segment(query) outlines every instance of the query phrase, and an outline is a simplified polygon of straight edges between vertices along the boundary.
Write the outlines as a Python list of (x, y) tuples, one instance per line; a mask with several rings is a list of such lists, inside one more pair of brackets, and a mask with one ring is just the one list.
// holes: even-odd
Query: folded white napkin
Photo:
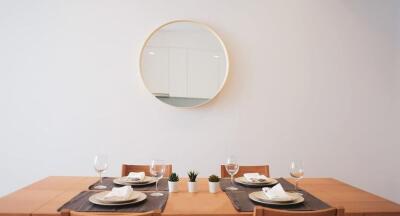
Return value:
[(131, 186), (125, 186), (123, 187), (113, 187), (113, 189), (106, 195), (104, 197), (105, 200), (125, 200), (129, 198), (130, 197), (133, 190)]
[(145, 177), (145, 173), (143, 172), (130, 172), (127, 177), (128, 180), (137, 181), (143, 180)]
[(262, 188), (262, 189), (266, 196), (270, 199), (287, 200), (291, 198), (284, 190), (281, 185), (282, 184), (278, 184), (271, 188), (266, 187)]
[(256, 181), (266, 181), (268, 179), (265, 175), (261, 175), (258, 173), (246, 173), (242, 175), (247, 179), (245, 180), (253, 182)]

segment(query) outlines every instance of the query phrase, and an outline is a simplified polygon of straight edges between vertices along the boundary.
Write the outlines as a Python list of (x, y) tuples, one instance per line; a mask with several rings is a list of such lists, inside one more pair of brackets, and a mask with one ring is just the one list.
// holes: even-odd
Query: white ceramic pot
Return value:
[(209, 192), (212, 193), (216, 193), (218, 188), (219, 182), (209, 182)]
[(197, 182), (188, 182), (188, 191), (191, 192), (197, 192)]
[(179, 191), (178, 182), (174, 182), (168, 181), (168, 184), (169, 192), (177, 192)]

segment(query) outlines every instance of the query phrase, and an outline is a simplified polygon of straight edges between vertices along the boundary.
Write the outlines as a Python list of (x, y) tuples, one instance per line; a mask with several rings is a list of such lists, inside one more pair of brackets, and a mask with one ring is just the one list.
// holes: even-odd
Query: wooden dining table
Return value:
[[(5, 196), (0, 198), (0, 216), (50, 216), (59, 215), (58, 208), (82, 191), (89, 189), (87, 188), (99, 179), (95, 177), (65, 176), (50, 176)], [(400, 216), (400, 205), (396, 203), (332, 178), (304, 178), (298, 186), (330, 205), (336, 207), (344, 207), (346, 216)], [(180, 184), (180, 191), (176, 193), (170, 193), (163, 215), (204, 215), (211, 216), (252, 215), (252, 212), (238, 212), (233, 206), (227, 195), (220, 190), (214, 194), (208, 193), (208, 182), (206, 178), (200, 178), (198, 184), (199, 190), (195, 193), (191, 193), (187, 192), (187, 179), (181, 179)], [(288, 180), (293, 183), (293, 179), (286, 179)]]

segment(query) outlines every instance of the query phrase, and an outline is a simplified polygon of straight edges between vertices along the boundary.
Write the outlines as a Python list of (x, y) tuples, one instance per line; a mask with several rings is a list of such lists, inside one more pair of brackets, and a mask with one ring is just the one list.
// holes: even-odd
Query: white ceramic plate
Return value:
[(101, 201), (97, 199), (98, 194), (106, 192), (108, 192), (109, 191), (104, 191), (102, 192), (96, 193), (89, 197), (89, 202), (90, 202), (97, 205), (108, 206), (118, 206), (131, 204), (138, 203), (147, 199), (147, 195), (141, 192), (137, 192), (138, 194), (138, 198), (130, 201), (124, 202), (111, 203), (107, 202), (101, 202)]
[(156, 182), (156, 179), (154, 177), (150, 177), (146, 176), (144, 180), (140, 181), (127, 181), (127, 178), (125, 177), (115, 178), (113, 181), (113, 183), (120, 185), (147, 185), (152, 184)]
[(118, 203), (129, 202), (134, 200), (140, 197), (140, 193), (136, 191), (133, 191), (127, 199), (116, 198), (112, 198), (106, 199), (106, 195), (111, 192), (109, 191), (105, 191), (98, 193), (94, 194), (94, 199), (95, 199), (100, 202), (105, 203)]
[(272, 178), (268, 178), (266, 181), (262, 182), (255, 182), (249, 181), (244, 177), (238, 177), (234, 179), (235, 181), (236, 182), (240, 184), (252, 186), (267, 186), (277, 184), (278, 182), (277, 180)]
[(146, 183), (153, 180), (154, 178), (149, 176), (145, 176), (142, 180), (135, 180), (129, 179), (127, 176), (123, 176), (123, 177), (118, 178), (122, 181), (129, 183)]
[(249, 194), (249, 198), (254, 201), (259, 203), (271, 205), (293, 205), (298, 204), (304, 202), (304, 198), (299, 194), (294, 192), (287, 192), (289, 195), (295, 198), (291, 201), (284, 201), (284, 202), (276, 200), (272, 200), (267, 197), (264, 193), (263, 191), (257, 191)]
[(302, 195), (298, 193), (294, 192), (287, 192), (285, 193), (289, 196), (286, 198), (272, 198), (272, 199), (267, 196), (266, 196), (265, 192), (261, 191), (258, 193), (253, 194), (258, 198), (258, 199), (267, 201), (272, 202), (292, 202), (302, 197)]

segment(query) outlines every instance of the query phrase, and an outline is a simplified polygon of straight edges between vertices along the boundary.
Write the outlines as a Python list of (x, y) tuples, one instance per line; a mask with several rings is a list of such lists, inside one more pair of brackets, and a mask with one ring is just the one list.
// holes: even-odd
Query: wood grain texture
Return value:
[[(269, 177), (269, 165), (259, 165), (257, 166), (240, 166), (239, 169), (238, 173), (234, 176), (243, 176), (244, 173), (258, 173), (266, 176)], [(220, 166), (221, 174), (220, 172), (222, 178), (230, 177), (230, 176), (226, 170), (224, 165), (222, 165)]]
[[(150, 172), (150, 166), (148, 165), (132, 165), (124, 164), (122, 165), (121, 176), (126, 176), (130, 173), (128, 172), (145, 172), (145, 175), (148, 176), (152, 176)], [(166, 167), (164, 175), (164, 177), (169, 177), (172, 172), (172, 164), (167, 164)]]
[[(59, 215), (58, 208), (99, 179), (96, 177), (49, 177), (1, 198), (0, 199), (0, 215), (23, 216), (50, 216)], [(346, 216), (400, 216), (400, 205), (337, 180), (330, 178), (305, 178), (298, 183), (300, 187), (334, 207), (344, 206)], [(229, 199), (224, 192), (220, 191), (214, 194), (208, 193), (208, 182), (206, 178), (199, 178), (198, 185), (199, 191), (196, 193), (187, 193), (187, 179), (182, 179), (179, 184), (179, 193), (170, 193), (166, 207), (162, 215), (174, 216), (177, 215), (208, 215), (230, 216), (237, 215), (252, 215), (252, 212), (237, 212), (233, 207)], [(293, 178), (288, 181), (294, 182)]]
[[(0, 198), (0, 216), (7, 215), (17, 216), (28, 215), (41, 208), (48, 203), (52, 203), (65, 193), (71, 191), (73, 191), (70, 196), (71, 198), (83, 190), (87, 189), (88, 185), (92, 184), (99, 179), (94, 177), (62, 176), (51, 176), (23, 188), (6, 196)], [(56, 215), (52, 207), (52, 211), (46, 215)], [(59, 203), (65, 203), (65, 199), (61, 199)]]

